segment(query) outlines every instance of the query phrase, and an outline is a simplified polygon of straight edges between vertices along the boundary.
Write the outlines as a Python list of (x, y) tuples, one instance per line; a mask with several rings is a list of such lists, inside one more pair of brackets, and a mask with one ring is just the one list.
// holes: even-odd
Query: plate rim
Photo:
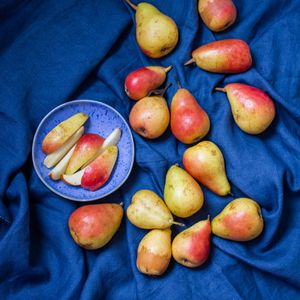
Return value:
[[(104, 198), (111, 194), (121, 187), (126, 181), (131, 173), (134, 163), (135, 152), (135, 148), (133, 136), (130, 128), (127, 122), (124, 118), (116, 109), (109, 105), (103, 102), (95, 100), (89, 99), (76, 99), (68, 102), (63, 103), (55, 107), (50, 111), (46, 114), (40, 122), (36, 130), (33, 138), (31, 150), (32, 152), (31, 158), (33, 163), (34, 169), (39, 178), (46, 187), (54, 193), (58, 195), (63, 198), (73, 201), (80, 202), (87, 202), (99, 200)], [(90, 199), (81, 199), (70, 197), (72, 196), (65, 195), (55, 189), (48, 184), (43, 177), (38, 171), (39, 169), (36, 164), (36, 159), (34, 158), (34, 154), (36, 147), (36, 142), (37, 136), (43, 124), (51, 114), (65, 106), (66, 106), (71, 104), (75, 102), (79, 102), (99, 104), (111, 110), (119, 116), (124, 123), (128, 130), (130, 139), (132, 146), (132, 152), (131, 163), (127, 174), (118, 186), (115, 187), (115, 188), (99, 197), (95, 197)]]

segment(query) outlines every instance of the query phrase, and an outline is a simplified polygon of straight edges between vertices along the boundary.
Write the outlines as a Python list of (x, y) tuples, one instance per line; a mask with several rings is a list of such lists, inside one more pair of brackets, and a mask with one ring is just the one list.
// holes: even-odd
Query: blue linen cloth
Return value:
[[(177, 22), (180, 33), (180, 41), (174, 52), (162, 59), (150, 59), (142, 54), (135, 41), (134, 12), (122, 0), (34, 0), (1, 0), (0, 5), (0, 201), (0, 299), (173, 299), (296, 299), (300, 297), (300, 120), (300, 1), (265, 0), (235, 1), (239, 17), (234, 25), (223, 33), (212, 33), (202, 23), (197, 12), (195, 0), (148, 0)], [(224, 154), (228, 176), (236, 197), (249, 197), (257, 200), (261, 206), (266, 228), (260, 237), (250, 242), (240, 243), (229, 241), (213, 236), (210, 258), (206, 264), (196, 269), (188, 269), (172, 261), (165, 275), (159, 278), (148, 277), (139, 273), (135, 265), (137, 245), (146, 231), (136, 228), (124, 217), (120, 230), (105, 248), (95, 251), (85, 251), (74, 243), (68, 231), (67, 222), (70, 213), (80, 205), (59, 197), (46, 188), (38, 178), (33, 168), (31, 157), (31, 146), (34, 133), (41, 119), (57, 105), (75, 99), (96, 99), (115, 107), (127, 120), (133, 102), (126, 97), (123, 87), (125, 77), (129, 72), (146, 65), (173, 65), (173, 69), (168, 75), (168, 81), (173, 83), (166, 95), (169, 104), (177, 88), (174, 77), (178, 77), (184, 87), (189, 89), (208, 113), (212, 123), (210, 132), (206, 138), (216, 143)], [(140, 189), (152, 189), (162, 196), (166, 171), (173, 163), (180, 163), (186, 146), (177, 141), (168, 130), (161, 138), (152, 141), (146, 140), (134, 133), (136, 155), (134, 168), (128, 180), (117, 192), (98, 202), (124, 202), (128, 206), (134, 193)], [(271, 95), (276, 104), (277, 114), (273, 123), (265, 133), (255, 136), (245, 134), (234, 123), (226, 96), (221, 93), (214, 93), (212, 88), (233, 82), (241, 82), (259, 87)], [(207, 73), (196, 67), (183, 67), (183, 63), (190, 58), (191, 51), (202, 44), (226, 38), (241, 38), (250, 44), (254, 62), (253, 67), (245, 73), (228, 76)], [(233, 197), (219, 197), (204, 188), (205, 204), (202, 210), (193, 217), (183, 220), (188, 226), (210, 214), (213, 218)], [(183, 229), (173, 226), (173, 236)]]

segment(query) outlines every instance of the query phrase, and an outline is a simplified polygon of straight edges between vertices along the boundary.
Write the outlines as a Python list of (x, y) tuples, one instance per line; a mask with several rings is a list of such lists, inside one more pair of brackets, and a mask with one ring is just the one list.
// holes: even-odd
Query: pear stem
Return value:
[(226, 93), (226, 92), (225, 88), (223, 88), (217, 87), (213, 90), (218, 91)]
[(130, 7), (135, 10), (137, 10), (137, 6), (130, 2), (132, 1), (128, 0), (125, 0)]
[(118, 204), (123, 207), (125, 205), (123, 204), (125, 203), (121, 202)]
[(175, 220), (171, 221), (173, 220), (170, 220), (170, 223), (176, 225), (180, 226), (185, 227), (186, 225), (182, 223), (174, 221)]
[(177, 83), (179, 89), (183, 88), (182, 87), (182, 86), (177, 76), (174, 77), (174, 78)]
[(162, 97), (164, 95), (167, 90), (172, 84), (170, 81), (163, 90), (162, 93)]
[(210, 220), (210, 215), (208, 215), (207, 220)]
[(166, 68), (164, 68), (165, 73), (169, 72), (172, 68), (174, 66), (171, 65)]
[(236, 196), (231, 192), (229, 192), (229, 196), (230, 195), (234, 197)]
[(185, 65), (183, 66), (186, 66), (195, 62), (194, 58), (192, 58), (183, 64)]
[(168, 84), (165, 88), (161, 89), (156, 89), (149, 92), (147, 96), (149, 97), (153, 95), (161, 97), (163, 97), (166, 91), (172, 84), (173, 83), (168, 83)]

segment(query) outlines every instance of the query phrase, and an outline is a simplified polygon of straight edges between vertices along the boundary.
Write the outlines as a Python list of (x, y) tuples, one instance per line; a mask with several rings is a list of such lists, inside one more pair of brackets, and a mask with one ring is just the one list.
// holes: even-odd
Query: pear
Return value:
[(72, 237), (77, 244), (83, 248), (92, 250), (101, 248), (107, 244), (112, 238), (117, 231), (120, 225), (122, 219), (123, 213), (123, 209), (121, 205), (117, 204), (95, 204), (93, 205), (86, 205), (79, 208), (74, 211), (70, 216), (68, 222), (69, 229)]
[(164, 199), (167, 206), (172, 213), (176, 216), (183, 218), (189, 217), (194, 214), (201, 209), (204, 200), (203, 197), (203, 193), (201, 188), (191, 175), (177, 165), (173, 165), (168, 171), (166, 176), (166, 180), (164, 190)]
[(151, 275), (155, 276), (162, 275), (166, 270), (169, 264), (171, 257), (171, 231), (168, 227), (167, 229), (154, 229), (147, 233), (141, 241), (138, 247), (136, 264), (139, 271), (147, 275)]
[(150, 190), (140, 190), (133, 195), (131, 204), (127, 207), (127, 216), (130, 222), (136, 226), (143, 229), (164, 229), (169, 228), (172, 224), (183, 225), (183, 224), (174, 221), (172, 215), (161, 198), (154, 192)]
[(243, 72), (247, 70), (251, 67), (252, 63), (252, 59), (250, 49), (247, 43), (241, 40), (237, 39), (227, 39), (209, 43), (205, 45), (201, 46), (192, 52), (192, 56), (193, 58), (186, 62), (185, 65), (192, 64), (190, 63), (196, 62), (197, 66), (204, 70), (211, 72), (220, 73), (238, 73)]
[(183, 158), (183, 164), (188, 173), (190, 174), (197, 180), (209, 189), (215, 193), (221, 196), (227, 195), (231, 193), (231, 189), (226, 175), (224, 159), (222, 153), (218, 147), (213, 142), (207, 141), (202, 141), (196, 145), (187, 149), (184, 153)]
[(80, 112), (72, 116), (65, 120), (60, 123), (49, 132), (45, 137), (42, 143), (42, 150), (45, 154), (49, 154), (52, 153), (60, 148), (75, 132), (79, 130), (80, 127), (87, 121), (88, 117), (88, 115), (84, 113)]
[(173, 134), (177, 139), (183, 143), (188, 144), (194, 143), (198, 141), (204, 137), (208, 132), (210, 128), (210, 122), (209, 118), (207, 114), (201, 107), (193, 96), (188, 90), (183, 88), (179, 88), (174, 96), (172, 100), (171, 107), (171, 129)]
[(135, 19), (136, 17), (136, 36), (137, 42), (140, 48), (144, 54), (152, 58), (159, 58), (164, 56), (171, 52), (176, 46), (178, 42), (179, 33), (175, 22), (169, 17), (161, 12), (154, 6), (148, 3), (142, 2), (137, 5), (138, 6), (134, 5), (128, 0), (125, 1), (136, 11)]
[(65, 174), (62, 175), (62, 180), (69, 185), (78, 186), (80, 185), (86, 189), (93, 191), (97, 190), (101, 187), (107, 182), (110, 177), (116, 162), (118, 154), (118, 149), (116, 145), (111, 145), (104, 150), (100, 155), (85, 168), (71, 175)]
[(173, 257), (178, 263), (183, 265), (187, 267), (193, 268), (197, 267), (201, 265), (208, 259), (210, 251), (210, 247), (211, 227), (209, 219), (203, 220), (198, 222), (180, 233), (174, 238), (172, 245), (172, 253)]
[(215, 32), (219, 32), (225, 30), (235, 22), (236, 17), (237, 13), (236, 8), (232, 0), (199, 0), (198, 5), (198, 10), (201, 17), (203, 21), (209, 29)]
[(51, 153), (46, 156), (43, 163), (47, 168), (50, 168), (58, 164), (61, 160), (77, 142), (82, 136), (84, 133), (84, 126), (81, 126), (66, 142), (62, 144), (62, 146), (58, 148), (58, 149)]
[(88, 161), (95, 156), (101, 147), (104, 141), (104, 139), (100, 136), (97, 134), (89, 133), (82, 136), (77, 143), (74, 151), (69, 162), (65, 173), (69, 175), (74, 173), (79, 169)]
[(166, 78), (166, 73), (171, 70), (172, 66), (165, 68), (158, 66), (148, 66), (136, 70), (132, 72), (126, 77), (125, 82), (125, 91), (129, 98), (137, 101), (149, 95), (150, 92), (156, 89), (162, 85)]
[(227, 84), (224, 88), (216, 88), (217, 91), (221, 91), (227, 93), (228, 100), (231, 106), (232, 114), (235, 121), (239, 128), (245, 132), (251, 134), (257, 134), (261, 133), (267, 129), (272, 122), (275, 116), (275, 106), (273, 101), (266, 93), (259, 89), (255, 87), (249, 85), (238, 83)]
[(166, 130), (169, 124), (170, 115), (167, 103), (163, 96), (149, 96), (151, 97), (146, 97), (138, 101), (133, 107), (130, 113), (129, 118), (129, 122), (133, 130), (145, 138), (149, 139), (153, 139), (157, 138), (163, 134)]
[(263, 232), (264, 223), (260, 207), (257, 202), (251, 199), (247, 198), (239, 198), (230, 202), (223, 210), (223, 211), (212, 220), (212, 230), (213, 234), (226, 239), (237, 241), (248, 241), (253, 239), (259, 236)]

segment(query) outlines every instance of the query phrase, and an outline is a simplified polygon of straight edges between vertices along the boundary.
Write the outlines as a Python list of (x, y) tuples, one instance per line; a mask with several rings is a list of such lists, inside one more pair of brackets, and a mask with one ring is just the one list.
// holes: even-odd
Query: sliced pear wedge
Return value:
[(58, 180), (61, 178), (62, 174), (64, 174), (70, 159), (73, 154), (73, 153), (75, 149), (76, 145), (74, 145), (58, 164), (54, 167), (50, 173), (48, 174), (52, 180)]
[(50, 168), (56, 165), (65, 155), (75, 144), (80, 138), (83, 135), (84, 131), (84, 126), (82, 126), (58, 149), (54, 152), (46, 156), (45, 160), (44, 161), (44, 165), (48, 168)]

